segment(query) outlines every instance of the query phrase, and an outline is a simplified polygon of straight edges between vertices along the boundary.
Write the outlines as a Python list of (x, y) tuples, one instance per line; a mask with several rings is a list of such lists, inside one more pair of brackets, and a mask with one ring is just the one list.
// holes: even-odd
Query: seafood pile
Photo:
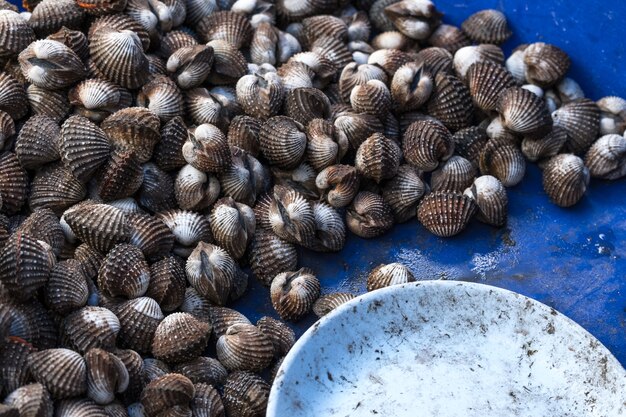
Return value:
[[(320, 317), (355, 296), (344, 292), (321, 295), (321, 284), (313, 270), (298, 267), (298, 247), (321, 252), (341, 251), (348, 232), (372, 239), (415, 217), (428, 231), (444, 238), (460, 233), (473, 218), (499, 228), (507, 222), (507, 189), (523, 181), (527, 162), (537, 162), (543, 171), (543, 186), (550, 199), (561, 207), (573, 206), (584, 196), (590, 177), (613, 180), (626, 175), (626, 101), (615, 96), (589, 101), (574, 80), (566, 77), (570, 62), (565, 51), (543, 42), (520, 46), (507, 58), (500, 47), (512, 34), (503, 13), (487, 9), (471, 15), (458, 27), (442, 23), (442, 15), (430, 0), (276, 0), (24, 0), (25, 13), (0, 0), (0, 394), (2, 415), (26, 417), (113, 416), (263, 416), (272, 378), (296, 338), (288, 324), (313, 312)], [(249, 272), (267, 287), (272, 306), (281, 320), (265, 316), (255, 323), (227, 305), (247, 292)], [(401, 263), (378, 266), (367, 279), (368, 291), (415, 280)]]

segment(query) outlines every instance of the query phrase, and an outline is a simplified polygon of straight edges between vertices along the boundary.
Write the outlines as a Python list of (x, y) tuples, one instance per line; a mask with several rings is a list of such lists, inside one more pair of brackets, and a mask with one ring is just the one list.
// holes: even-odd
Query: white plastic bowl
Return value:
[(577, 324), (548, 306), (513, 292), (481, 284), (453, 281), (424, 281), (390, 287), (358, 297), (321, 319), (300, 338), (283, 362), (270, 393), (267, 417), (344, 416), (446, 417), (573, 416), (612, 417), (626, 415), (626, 371), (602, 344)]

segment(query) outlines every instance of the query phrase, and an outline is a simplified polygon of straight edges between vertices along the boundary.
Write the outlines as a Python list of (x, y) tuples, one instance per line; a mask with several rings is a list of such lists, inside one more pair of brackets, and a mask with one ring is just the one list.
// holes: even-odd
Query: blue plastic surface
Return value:
[[(364, 293), (367, 273), (377, 264), (399, 261), (408, 265), (418, 279), (454, 279), (479, 282), (506, 288), (536, 299), (555, 308), (580, 324), (607, 346), (622, 364), (626, 365), (626, 217), (626, 185), (623, 181), (613, 182), (592, 181), (587, 194), (579, 204), (567, 210), (550, 204), (541, 187), (541, 172), (532, 165), (521, 185), (509, 190), (509, 221), (507, 227), (498, 229), (474, 222), (458, 237), (443, 239), (433, 236), (414, 220), (395, 227), (390, 233), (379, 239), (367, 241), (350, 235), (342, 253), (322, 255), (307, 251), (301, 251), (301, 265), (314, 268), (326, 291), (343, 290)], [(543, 41), (558, 45), (570, 54), (573, 64), (569, 75), (578, 81), (588, 96), (593, 99), (612, 94), (626, 96), (626, 3), (622, 1), (568, 0), (532, 1), (511, 0), (449, 1), (434, 1), (445, 14), (444, 21), (458, 25), (473, 12), (486, 8), (495, 8), (505, 12), (515, 35), (505, 46), (506, 53), (520, 43)], [(253, 320), (275, 313), (270, 304), (268, 290), (252, 280), (248, 294), (234, 306)], [(293, 326), (299, 335), (316, 320), (312, 315)]]

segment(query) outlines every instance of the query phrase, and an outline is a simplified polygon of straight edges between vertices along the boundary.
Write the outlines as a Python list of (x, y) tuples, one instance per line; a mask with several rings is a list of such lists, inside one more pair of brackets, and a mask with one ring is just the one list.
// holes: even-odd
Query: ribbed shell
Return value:
[(332, 165), (319, 173), (316, 179), (316, 185), (320, 191), (324, 192), (326, 201), (332, 206), (337, 208), (346, 206), (350, 204), (358, 192), (360, 181), (360, 177), (355, 167), (348, 165)]
[(270, 289), (270, 295), (273, 307), (284, 320), (296, 321), (300, 319), (310, 311), (315, 301), (319, 296), (321, 286), (319, 281), (309, 269), (303, 268), (293, 272), (283, 272), (277, 275), (272, 281)]
[(206, 243), (200, 241), (187, 260), (186, 267), (187, 278), (191, 286), (195, 288), (199, 294), (205, 297), (215, 304), (220, 305), (225, 305), (232, 290), (237, 272), (237, 267), (233, 258), (221, 247)]
[(543, 88), (549, 87), (555, 84), (563, 78), (569, 69), (570, 65), (570, 58), (563, 50), (553, 45), (540, 42), (528, 45), (524, 52), (525, 74), (527, 81)]
[(148, 59), (145, 54), (141, 40), (136, 33), (129, 30), (119, 30), (102, 26), (90, 33), (90, 54), (97, 69), (109, 80), (126, 88), (133, 89), (140, 87), (147, 79), (149, 72)]
[(464, 158), (456, 155), (449, 159), (438, 169), (431, 174), (431, 187), (433, 191), (456, 191), (461, 192), (471, 185), (477, 172), (476, 167), (471, 162)]
[(505, 187), (511, 187), (520, 183), (525, 175), (526, 167), (526, 162), (520, 149), (512, 143), (491, 139), (484, 147), (481, 153), (479, 163), (481, 174), (486, 175), (492, 175), (500, 180)]
[(478, 208), (477, 219), (485, 223), (495, 226), (500, 227), (505, 225), (507, 220), (507, 213), (508, 199), (506, 189), (498, 179), (489, 175), (485, 175), (475, 179), (471, 187), (465, 190), (464, 194), (474, 200)]
[(498, 100), (502, 92), (507, 88), (514, 87), (516, 83), (512, 75), (502, 66), (489, 61), (474, 63), (469, 69), (467, 73), (467, 79), (469, 90), (475, 105), (479, 108), (487, 112), (496, 110)]
[(55, 405), (55, 417), (71, 417), (75, 416), (88, 417), (108, 417), (108, 415), (103, 407), (88, 399), (71, 399), (60, 401)]
[(124, 107), (129, 107), (132, 101), (132, 97), (127, 90), (105, 79), (88, 79), (75, 86), (68, 94), (70, 102), (75, 108), (75, 112), (85, 117), (96, 123), (99, 123), (111, 114)]
[(96, 250), (106, 253), (118, 243), (128, 241), (130, 235), (130, 231), (126, 215), (120, 209), (104, 204), (88, 204), (74, 208), (63, 215), (65, 220), (77, 238), (86, 243)]
[(102, 130), (107, 134), (113, 147), (121, 149), (133, 150), (141, 163), (147, 162), (151, 158), (154, 147), (160, 139), (160, 122), (158, 117), (148, 109), (139, 107), (132, 107), (121, 109), (105, 119), (101, 125)]
[(347, 151), (348, 145), (347, 137), (339, 135), (331, 122), (320, 118), (310, 120), (307, 129), (307, 150), (306, 154), (308, 163), (318, 172), (331, 165), (338, 163), (343, 157)]
[(369, 45), (371, 46), (372, 50), (389, 49), (407, 50), (411, 48), (414, 43), (411, 38), (399, 31), (387, 31), (377, 34), (371, 41)]
[(375, 65), (365, 64), (360, 65), (355, 62), (352, 62), (344, 67), (339, 78), (339, 88), (343, 102), (348, 103), (350, 102), (350, 95), (352, 90), (355, 86), (365, 84), (370, 80), (377, 79), (383, 82), (386, 82), (388, 77), (382, 69)]
[(375, 133), (363, 142), (358, 149), (355, 158), (355, 166), (360, 174), (379, 183), (383, 180), (391, 178), (396, 175), (402, 155), (400, 148), (396, 143), (379, 133)]
[(231, 120), (228, 131), (227, 140), (230, 146), (234, 146), (242, 149), (255, 157), (259, 155), (259, 133), (262, 122), (256, 118), (244, 115), (238, 115)]
[(347, 293), (335, 292), (336, 293), (331, 293), (320, 296), (316, 301), (313, 306), (313, 311), (319, 319), (320, 318), (331, 312), (333, 310), (343, 304), (355, 298), (355, 295)]
[(476, 203), (469, 197), (457, 192), (433, 192), (424, 197), (418, 208), (417, 217), (421, 224), (432, 233), (441, 237), (448, 237), (453, 236), (463, 231), (477, 210)]
[(552, 120), (543, 100), (531, 92), (525, 89), (516, 87), (505, 89), (501, 94), (497, 104), (496, 109), (501, 116), (502, 124), (508, 129), (516, 133), (531, 137), (540, 137), (548, 133), (552, 126)]
[(372, 79), (363, 84), (353, 87), (350, 96), (350, 102), (355, 112), (369, 114), (382, 117), (391, 110), (391, 94), (385, 83), (377, 79)]
[(460, 130), (453, 135), (454, 147), (455, 153), (470, 161), (475, 167), (479, 167), (479, 161), (480, 155), (489, 138), (483, 128), (475, 126)]
[(265, 64), (276, 65), (281, 56), (280, 55), (280, 51), (277, 50), (279, 45), (279, 33), (271, 23), (263, 21), (257, 24), (254, 30), (253, 36), (250, 43), (250, 54), (251, 62), (260, 65)]
[(505, 63), (505, 59), (503, 51), (500, 47), (492, 44), (481, 44), (479, 45), (474, 45), (461, 48), (455, 52), (453, 60), (453, 67), (459, 79), (466, 81), (467, 72), (472, 65), (479, 62), (491, 62), (501, 66)]
[(248, 45), (252, 37), (252, 27), (246, 16), (230, 11), (217, 11), (201, 19), (197, 24), (196, 29), (202, 41), (206, 43), (215, 40), (220, 40), (228, 42), (238, 49), (245, 45)]
[(49, 245), (56, 256), (60, 253), (65, 241), (65, 239), (62, 228), (56, 215), (50, 209), (41, 209), (33, 212), (22, 222), (17, 230), (22, 232), (37, 240), (39, 240)]
[(31, 84), (27, 89), (28, 103), (30, 106), (32, 113), (36, 115), (45, 115), (55, 120), (56, 122), (61, 123), (69, 113), (71, 109), (67, 95), (67, 93), (63, 90), (50, 90)]
[[(5, 72), (0, 72), (0, 111), (3, 111), (9, 114), (14, 120), (18, 120), (27, 114), (29, 106), (27, 96), (23, 86), (14, 78)], [(7, 12), (0, 11), (0, 16)]]
[(171, 370), (168, 364), (160, 360), (152, 358), (146, 358), (142, 360), (141, 359), (142, 365), (140, 373), (141, 382), (144, 387), (153, 381), (166, 375), (171, 373)]
[(61, 131), (60, 151), (63, 162), (78, 179), (84, 182), (88, 181), (100, 166), (106, 161), (109, 156), (110, 150), (110, 145), (106, 135), (99, 127), (85, 117), (79, 116), (71, 116), (63, 125)]
[(256, 326), (262, 333), (269, 338), (273, 345), (274, 357), (277, 358), (286, 355), (296, 341), (295, 332), (282, 321), (266, 316), (265, 316), (257, 321)]
[(575, 205), (583, 196), (588, 186), (590, 177), (588, 168), (584, 165), (583, 161), (580, 157), (570, 154), (559, 154), (548, 161), (544, 168), (543, 175), (543, 186), (551, 201), (555, 204), (561, 207), (569, 207)]
[(111, 154), (108, 160), (104, 165), (97, 176), (97, 192), (99, 197), (106, 202), (120, 199), (132, 196), (141, 187), (143, 180), (143, 170), (133, 151), (129, 150), (115, 150)]
[(0, 156), (0, 194), (3, 212), (9, 214), (13, 214), (19, 211), (23, 205), (26, 199), (28, 188), (28, 174), (20, 164), (18, 159), (14, 153), (7, 152)]
[(216, 388), (209, 384), (199, 383), (201, 384), (195, 384), (195, 394), (190, 404), (191, 411), (193, 416), (202, 417), (221, 417), (225, 416), (224, 407), (220, 395)]
[(393, 227), (394, 221), (393, 213), (391, 208), (384, 200), (381, 196), (368, 191), (362, 191), (357, 194), (353, 201), (351, 206), (346, 210), (346, 221), (348, 229), (353, 233), (363, 238), (372, 238), (380, 236), (388, 231)]
[(613, 180), (623, 177), (626, 173), (626, 138), (616, 134), (610, 134), (601, 137), (595, 141), (587, 152), (584, 160), (585, 164), (589, 169), (590, 175), (595, 178), (599, 178)]
[(171, 176), (167, 173), (161, 170), (158, 166), (153, 163), (147, 163), (142, 165), (144, 180), (138, 192), (135, 196), (142, 207), (150, 212), (158, 212), (172, 209), (176, 207), (176, 203), (174, 186), (174, 182)]
[(228, 372), (224, 366), (216, 359), (208, 357), (201, 356), (190, 361), (178, 364), (173, 369), (174, 371), (183, 375), (190, 379), (195, 384), (206, 384), (216, 386), (222, 383), (226, 379)]
[(264, 415), (267, 407), (267, 402), (270, 390), (270, 385), (257, 375), (249, 372), (237, 371), (229, 375), (224, 384), (222, 399), (228, 415), (252, 417)]
[(161, 35), (158, 55), (166, 59), (172, 55), (177, 50), (183, 47), (198, 45), (198, 40), (195, 34), (182, 29), (170, 31)]
[(600, 125), (600, 109), (594, 102), (585, 98), (581, 98), (563, 105), (552, 114), (554, 124), (564, 129), (568, 135), (568, 140), (565, 145), (572, 153), (579, 154), (586, 152), (589, 147), (598, 136)]
[(345, 136), (353, 149), (356, 150), (365, 139), (374, 133), (382, 133), (384, 128), (379, 118), (373, 115), (350, 113), (346, 113), (337, 117), (334, 122), (335, 127), (337, 130), (339, 135)]
[(29, 26), (34, 30), (37, 35), (41, 38), (57, 31), (63, 27), (71, 29), (80, 29), (85, 18), (85, 14), (83, 10), (79, 8), (75, 1), (69, 0), (42, 0), (34, 9), (28, 22)]
[(59, 159), (60, 128), (54, 120), (46, 116), (40, 115), (35, 115), (28, 119), (21, 129), (17, 138), (15, 146), (15, 151), (20, 163), (24, 168), (33, 169), (52, 161)]
[(383, 185), (382, 191), (382, 195), (385, 201), (391, 208), (394, 214), (395, 222), (400, 223), (405, 222), (415, 217), (419, 201), (429, 189), (428, 185), (420, 178), (420, 171), (414, 167), (407, 165), (401, 165), (396, 176)]
[(38, 289), (46, 284), (50, 270), (50, 263), (48, 254), (46, 250), (38, 241), (26, 234), (18, 232), (9, 239), (0, 253), (0, 282), (5, 290), (13, 297), (19, 300), (24, 301), (31, 297)]
[(284, 116), (276, 116), (267, 120), (261, 127), (259, 135), (259, 142), (261, 151), (271, 165), (275, 165), (283, 169), (295, 168), (299, 163), (304, 155), (306, 149), (307, 139), (302, 125), (291, 118)]
[(12, 139), (16, 132), (16, 128), (15, 123), (9, 114), (3, 111), (0, 111), (0, 148), (4, 148), (5, 144), (8, 141)]
[(194, 212), (182, 210), (171, 210), (166, 212), (157, 214), (157, 218), (164, 222), (167, 227), (171, 230), (175, 238), (175, 242), (185, 247), (191, 248), (195, 248), (196, 244), (201, 241), (208, 242), (212, 241), (212, 236), (208, 219), (204, 216)]
[(391, 82), (391, 95), (398, 111), (410, 111), (418, 109), (429, 99), (434, 87), (434, 79), (428, 67), (422, 64), (421, 65), (415, 62), (410, 62), (399, 68), (395, 73)]
[(505, 15), (501, 11), (490, 9), (486, 9), (475, 13), (470, 16), (463, 22), (461, 27), (471, 40), (476, 43), (494, 44), (499, 45), (503, 43), (512, 35), (512, 31), (508, 27)]
[(226, 128), (228, 114), (223, 102), (218, 99), (217, 95), (212, 94), (207, 88), (195, 88), (190, 90), (185, 91), (186, 112), (189, 114), (189, 118), (197, 125), (206, 124), (214, 124), (221, 128)]
[(19, 14), (14, 11), (8, 10), (0, 10), (0, 39), (0, 59), (4, 59), (16, 56), (32, 42), (35, 41), (35, 35), (32, 29), (27, 22)]
[(281, 108), (283, 100), (283, 86), (280, 77), (273, 72), (269, 72), (264, 74), (251, 74), (243, 76), (237, 81), (236, 88), (237, 101), (247, 115), (261, 119), (265, 119), (277, 115)]
[(384, 8), (384, 12), (398, 30), (413, 39), (420, 40), (426, 40), (430, 35), (433, 29), (441, 23), (442, 14), (438, 11), (433, 3), (429, 1), (425, 1), (417, 3), (405, 0), (403, 1), (395, 2)]
[(223, 40), (212, 40), (207, 45), (213, 48), (214, 52), (213, 70), (212, 70), (208, 80), (212, 83), (217, 84), (234, 84), (240, 78), (247, 73), (247, 61), (241, 52), (234, 46), (228, 42)]
[(65, 261), (56, 263), (51, 270), (49, 279), (46, 285), (45, 298), (46, 296), (46, 303), (50, 309), (62, 315), (67, 314), (86, 305), (89, 294), (89, 289), (79, 261), (73, 259), (69, 259)]
[(187, 407), (196, 392), (192, 382), (187, 378), (179, 374), (169, 373), (151, 381), (143, 390), (141, 394), (141, 402), (148, 416), (166, 415), (167, 410), (177, 406), (182, 406)]
[(249, 243), (254, 235), (255, 227), (255, 215), (251, 208), (243, 204), (237, 203), (230, 197), (225, 197), (217, 202), (214, 206), (210, 216), (210, 222), (213, 235), (217, 243), (222, 247), (235, 259), (240, 259), (244, 254)]
[(94, 33), (102, 28), (115, 29), (119, 31), (132, 31), (138, 36), (142, 45), (144, 51), (148, 49), (151, 42), (149, 33), (138, 20), (136, 20), (128, 14), (116, 13), (118, 14), (106, 15), (98, 18), (90, 25), (88, 33), (88, 38), (91, 38)]
[(119, 297), (134, 298), (142, 296), (147, 290), (150, 278), (150, 271), (147, 263), (141, 250), (133, 245), (123, 243), (115, 246), (111, 249), (105, 258), (100, 268), (98, 275), (98, 286), (104, 295), (111, 297)]
[(173, 313), (166, 317), (158, 326), (154, 336), (152, 347), (152, 354), (157, 358), (165, 361), (169, 363), (179, 363), (188, 361), (196, 358), (203, 352), (207, 345), (211, 332), (211, 324), (200, 321), (190, 314), (184, 313)]
[(431, 47), (420, 50), (415, 57), (415, 61), (420, 64), (429, 68), (433, 77), (436, 77), (437, 74), (441, 72), (448, 74), (453, 74), (453, 55), (447, 50), (441, 47)]
[(449, 129), (454, 132), (471, 125), (473, 120), (473, 108), (472, 101), (469, 90), (460, 80), (453, 76), (440, 72), (435, 77), (435, 84), (429, 100), (426, 106), (428, 114), (438, 119)]
[(20, 53), (18, 59), (23, 74), (29, 82), (43, 88), (54, 90), (58, 90), (68, 87), (84, 78), (86, 74), (85, 68), (81, 60), (74, 51), (59, 41), (47, 40), (39, 40), (32, 43)]
[(72, 313), (66, 317), (63, 323), (64, 337), (68, 340), (71, 347), (75, 350), (84, 353), (92, 348), (112, 349), (116, 344), (116, 339), (120, 329), (120, 322), (116, 315), (107, 308), (91, 306), (86, 306)]
[(36, 381), (41, 383), (49, 390), (52, 397), (58, 399), (81, 395), (86, 392), (87, 373), (85, 361), (82, 356), (78, 353), (68, 349), (49, 349), (31, 353), (28, 358), (28, 365), (31, 373)]
[(120, 321), (120, 331), (118, 336), (119, 344), (124, 347), (129, 348), (141, 353), (151, 353), (152, 341), (155, 333), (158, 326), (164, 318), (163, 313), (158, 303), (154, 299), (147, 297), (140, 297), (126, 301), (115, 308), (115, 312)]
[(606, 96), (597, 101), (596, 103), (600, 109), (601, 113), (600, 132), (601, 135), (614, 134), (622, 134), (626, 128), (626, 100), (620, 97), (614, 96)]
[(433, 31), (433, 32), (427, 41), (429, 45), (445, 49), (453, 54), (460, 48), (471, 45), (471, 41), (465, 33), (464, 31), (457, 27), (452, 25), (443, 24)]
[(345, 226), (341, 215), (333, 207), (326, 203), (321, 201), (311, 203), (315, 219), (315, 236), (308, 242), (306, 247), (313, 250), (321, 252), (334, 252), (343, 249), (345, 242)]
[(0, 379), (6, 392), (11, 392), (27, 384), (33, 380), (27, 363), (29, 354), (37, 350), (32, 344), (19, 337), (7, 337), (0, 349)]
[(176, 83), (166, 76), (162, 75), (157, 75), (151, 79), (148, 83), (144, 84), (140, 92), (137, 97), (137, 105), (141, 107), (145, 107), (158, 116), (163, 124), (177, 116), (183, 116), (183, 96)]
[(68, 47), (82, 60), (86, 60), (89, 54), (88, 43), (86, 35), (82, 32), (78, 30), (72, 30), (66, 27), (63, 27), (56, 32), (48, 36), (46, 39), (57, 41)]
[(306, 126), (312, 120), (318, 118), (327, 119), (330, 114), (330, 102), (326, 95), (319, 89), (307, 87), (293, 88), (286, 95), (285, 107), (287, 115), (297, 122)]
[(251, 324), (234, 324), (228, 328), (225, 334), (220, 337), (217, 342), (216, 349), (217, 356), (221, 363), (228, 369), (232, 371), (260, 371), (268, 367), (272, 360), (274, 355), (274, 347), (271, 340), (255, 326)]
[(188, 89), (200, 86), (206, 79), (209, 75), (213, 64), (213, 48), (205, 45), (190, 45), (181, 47), (175, 51), (169, 56), (166, 66), (168, 72), (172, 75), (178, 86), (184, 89)]
[(182, 117), (175, 117), (164, 125), (161, 130), (161, 139), (154, 149), (153, 156), (153, 160), (163, 171), (169, 171), (183, 167), (187, 163), (184, 158), (182, 152), (182, 148), (188, 137), (188, 132)]
[[(84, 356), (87, 367), (87, 396), (97, 404), (104, 405), (111, 403), (115, 398), (115, 392), (123, 392), (127, 389), (129, 382), (129, 374), (123, 362), (113, 354), (101, 349), (90, 349)], [(91, 412), (87, 415), (91, 416)]]
[(405, 132), (402, 141), (402, 147), (405, 159), (410, 164), (421, 170), (430, 171), (436, 169), (440, 162), (448, 159), (452, 154), (454, 150), (454, 142), (450, 133), (446, 127), (440, 123), (432, 120), (425, 119), (414, 122), (410, 125)]
[(154, 263), (150, 267), (150, 281), (146, 296), (151, 297), (159, 304), (163, 311), (170, 312), (178, 308), (183, 303), (186, 285), (186, 277), (184, 268), (182, 263), (179, 259), (172, 256), (168, 256)]
[(367, 281), (367, 291), (372, 291), (393, 285), (397, 285), (415, 281), (415, 278), (409, 269), (404, 265), (400, 263), (392, 263), (388, 264), (382, 264), (373, 269), (368, 276)]
[(262, 230), (257, 230), (254, 239), (250, 248), (250, 262), (251, 268), (254, 274), (264, 285), (269, 286), (276, 275), (282, 271), (295, 270), (297, 266), (298, 261), (296, 249), (294, 245), (281, 239), (271, 232)]
[(568, 140), (568, 136), (567, 131), (558, 125), (554, 125), (551, 131), (545, 136), (541, 138), (524, 138), (521, 145), (522, 152), (527, 159), (533, 162), (542, 159), (554, 156), (558, 154)]
[[(15, 336), (14, 339), (25, 343), (35, 348), (42, 349), (58, 346), (58, 334), (57, 330), (58, 326), (55, 322), (50, 312), (40, 303), (36, 300), (26, 303), (18, 299), (11, 303), (5, 295), (4, 310), (10, 314), (10, 316), (5, 316), (5, 321), (7, 318), (13, 321), (9, 330), (9, 336)], [(7, 347), (8, 350), (3, 354), (2, 358), (6, 357), (11, 363), (4, 363), (0, 362), (1, 366), (13, 369), (13, 364), (19, 368), (24, 366), (23, 361), (19, 360), (20, 354), (26, 352), (20, 344), (13, 344)], [(12, 370), (4, 374), (3, 378), (7, 377), (6, 384), (7, 388), (14, 387), (14, 383), (18, 383), (23, 375), (16, 371)], [(4, 343), (10, 342), (11, 338), (7, 338)], [(18, 357), (12, 357), (16, 353)]]
[[(21, 387), (13, 391), (5, 398), (4, 402), (5, 406), (0, 409), (4, 417), (9, 417), (13, 415), (15, 417), (52, 417), (54, 410), (53, 404), (48, 391), (41, 383), (33, 383)], [(13, 407), (15, 414), (11, 414), (7, 406)]]
[(97, 16), (110, 14), (119, 12), (123, 12), (127, 4), (127, 0), (78, 0), (77, 5), (83, 9), (88, 14)]

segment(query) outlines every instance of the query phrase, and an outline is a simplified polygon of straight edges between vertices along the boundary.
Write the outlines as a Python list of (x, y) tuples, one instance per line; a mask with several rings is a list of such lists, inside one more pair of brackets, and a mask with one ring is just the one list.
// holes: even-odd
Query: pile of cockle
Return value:
[[(581, 199), (591, 177), (614, 179), (626, 174), (626, 100), (608, 96), (594, 104), (566, 74), (570, 63), (565, 51), (546, 43), (519, 46), (506, 61), (500, 45), (511, 36), (504, 14), (490, 9), (473, 14), (459, 27), (440, 23), (442, 15), (429, 0), (277, 0), (91, 0), (24, 0), (29, 12), (20, 13), (4, 0), (0, 0), (0, 191), (2, 214), (0, 218), (0, 394), (2, 415), (27, 417), (112, 416), (263, 416), (270, 386), (258, 373), (276, 367), (295, 341), (294, 332), (283, 322), (266, 316), (255, 324), (226, 305), (247, 291), (246, 265), (270, 290), (271, 303), (282, 319), (296, 321), (313, 310), (320, 316), (354, 296), (340, 292), (320, 297), (320, 283), (312, 270), (298, 268), (296, 245), (321, 252), (342, 250), (347, 230), (370, 239), (415, 216), (431, 233), (449, 237), (462, 231), (473, 217), (498, 227), (506, 223), (507, 189), (523, 180), (526, 160), (541, 162), (544, 189), (554, 203), (568, 207)], [(367, 290), (414, 280), (405, 266), (393, 264), (377, 267), (368, 278)], [(216, 358), (205, 356), (214, 346)]]

